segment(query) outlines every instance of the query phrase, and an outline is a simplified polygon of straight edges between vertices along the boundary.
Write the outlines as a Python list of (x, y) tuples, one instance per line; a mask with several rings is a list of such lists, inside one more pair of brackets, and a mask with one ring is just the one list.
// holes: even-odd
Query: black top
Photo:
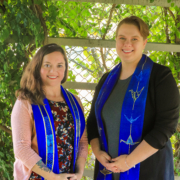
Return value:
[[(174, 180), (173, 161), (173, 156), (171, 144), (169, 139), (175, 131), (178, 122), (179, 114), (179, 94), (177, 86), (175, 81), (169, 68), (158, 64), (154, 63), (151, 74), (150, 78), (145, 111), (142, 138), (143, 139), (154, 148), (159, 149), (159, 151), (153, 155), (142, 162), (140, 166), (140, 180)], [(87, 124), (88, 142), (95, 138), (99, 138), (96, 119), (95, 114), (95, 103), (99, 92), (103, 84), (109, 73), (105, 73), (97, 85), (95, 92), (90, 113), (87, 120)], [(98, 169), (96, 165), (95, 176)]]

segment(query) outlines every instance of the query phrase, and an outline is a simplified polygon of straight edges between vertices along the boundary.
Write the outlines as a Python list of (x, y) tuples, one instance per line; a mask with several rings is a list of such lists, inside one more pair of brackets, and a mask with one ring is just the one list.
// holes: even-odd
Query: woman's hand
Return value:
[(96, 156), (97, 160), (105, 167), (107, 167), (105, 168), (113, 172), (116, 172), (117, 167), (114, 166), (113, 163), (111, 163), (112, 160), (110, 156), (105, 152), (100, 150), (100, 151), (97, 152), (95, 156)]
[(83, 175), (82, 173), (75, 173), (76, 177), (76, 179), (72, 178), (69, 180), (81, 180), (81, 179)]
[(133, 153), (132, 151), (129, 155), (122, 155), (116, 158), (113, 158), (112, 160), (114, 165), (117, 166), (118, 170), (119, 171), (124, 172), (134, 167), (134, 165), (135, 165), (143, 161), (154, 154), (159, 150), (157, 149), (156, 149), (150, 145), (144, 140), (134, 149)]
[(54, 174), (54, 176), (50, 178), (46, 179), (49, 180), (77, 180), (77, 177), (75, 173), (74, 174), (68, 173), (62, 173), (60, 174)]
[(113, 165), (111, 157), (105, 152), (100, 149), (100, 147), (99, 138), (95, 138), (91, 140), (90, 144), (94, 154), (99, 162), (107, 169), (113, 172), (116, 172), (117, 168)]
[[(58, 179), (57, 180), (81, 180), (83, 174), (80, 173), (68, 174), (66, 173), (61, 174), (62, 176), (60, 176), (60, 174), (58, 175)], [(56, 179), (55, 180), (56, 180)]]
[(132, 167), (128, 165), (126, 160), (128, 156), (129, 155), (122, 155), (120, 156), (119, 156), (115, 158), (112, 159), (113, 163), (112, 164), (116, 167), (117, 167), (116, 171), (117, 173), (122, 172), (124, 172), (130, 169)]
[(106, 167), (107, 165), (107, 163), (108, 165), (111, 160), (111, 157), (105, 152), (100, 150), (100, 151), (97, 152), (96, 155), (97, 160), (104, 166)]

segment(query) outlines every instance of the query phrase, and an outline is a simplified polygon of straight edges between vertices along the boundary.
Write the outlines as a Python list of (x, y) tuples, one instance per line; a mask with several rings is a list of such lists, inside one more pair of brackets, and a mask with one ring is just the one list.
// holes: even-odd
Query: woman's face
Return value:
[(40, 72), (40, 74), (43, 84), (43, 86), (52, 86), (52, 87), (56, 86), (60, 86), (62, 80), (63, 80), (65, 72), (65, 61), (63, 56), (62, 53), (58, 52), (53, 52), (44, 56)]
[(116, 39), (116, 50), (122, 62), (122, 64), (130, 64), (134, 63), (137, 64), (141, 58), (142, 56), (142, 52), (144, 49), (147, 42), (147, 39), (144, 40), (140, 33), (138, 28), (135, 25), (131, 24), (126, 24), (124, 23), (119, 27), (118, 32)]

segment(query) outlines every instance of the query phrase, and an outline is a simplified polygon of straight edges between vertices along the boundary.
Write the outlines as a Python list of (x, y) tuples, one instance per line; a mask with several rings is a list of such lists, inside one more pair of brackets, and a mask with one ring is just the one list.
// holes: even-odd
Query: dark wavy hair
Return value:
[(53, 52), (58, 52), (62, 53), (63, 56), (65, 61), (65, 68), (66, 66), (64, 77), (62, 81), (61, 80), (61, 84), (65, 82), (66, 82), (68, 75), (68, 60), (65, 52), (63, 48), (60, 46), (54, 43), (50, 44), (45, 45), (39, 49), (33, 58), (28, 64), (22, 76), (20, 83), (20, 89), (16, 91), (16, 97), (20, 99), (27, 100), (32, 104), (43, 104), (43, 100), (45, 96), (44, 97), (44, 92), (42, 86), (42, 82), (40, 74), (40, 72), (44, 56)]
[(124, 24), (130, 24), (134, 25), (139, 29), (140, 33), (144, 40), (147, 39), (148, 35), (149, 37), (149, 29), (147, 24), (140, 18), (136, 16), (129, 16), (131, 17), (127, 17), (125, 18), (121, 21), (119, 23), (116, 30), (116, 38), (118, 34), (118, 31), (121, 25)]

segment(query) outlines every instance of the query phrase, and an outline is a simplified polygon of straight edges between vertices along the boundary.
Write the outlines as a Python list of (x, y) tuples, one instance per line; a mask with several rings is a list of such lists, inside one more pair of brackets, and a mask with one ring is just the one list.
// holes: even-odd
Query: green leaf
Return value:
[(28, 44), (30, 41), (31, 40), (29, 36), (23, 36), (23, 40), (25, 44)]
[(168, 4), (169, 3), (173, 0), (167, 0)]
[(8, 6), (8, 3), (5, 1), (3, 1), (3, 4), (6, 6)]
[(0, 26), (3, 26), (4, 24), (4, 20), (2, 19), (0, 19)]
[(174, 7), (175, 3), (171, 3), (171, 7)]
[(10, 33), (8, 29), (3, 29), (2, 34), (0, 38), (2, 38), (4, 40), (8, 38)]
[(18, 37), (17, 32), (13, 32), (12, 39), (14, 39), (15, 42), (18, 42)]
[(18, 24), (21, 18), (21, 14), (18, 12), (16, 18), (16, 22), (17, 20)]
[(179, 28), (180, 26), (180, 22), (177, 23), (177, 28)]
[(155, 0), (150, 0), (150, 3), (153, 3), (154, 1)]
[(0, 152), (0, 156), (3, 157), (4, 155), (4, 153)]
[(177, 12), (179, 12), (180, 9), (177, 5), (174, 7)]
[(8, 114), (8, 113), (7, 109), (2, 110), (4, 111), (5, 116), (9, 115)]
[(18, 25), (16, 29), (18, 36), (20, 36), (21, 31), (19, 26)]
[(28, 23), (27, 25), (27, 20), (28, 19), (24, 18), (24, 23), (23, 23), (25, 28), (26, 26), (27, 28)]
[(36, 4), (40, 5), (41, 4), (40, 0), (34, 0), (34, 4)]
[(176, 30), (176, 35), (179, 39), (180, 37), (180, 32), (177, 28)]
[(104, 26), (101, 31), (103, 34), (106, 33), (106, 28)]

